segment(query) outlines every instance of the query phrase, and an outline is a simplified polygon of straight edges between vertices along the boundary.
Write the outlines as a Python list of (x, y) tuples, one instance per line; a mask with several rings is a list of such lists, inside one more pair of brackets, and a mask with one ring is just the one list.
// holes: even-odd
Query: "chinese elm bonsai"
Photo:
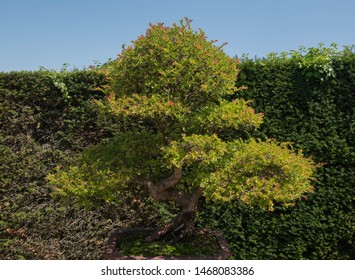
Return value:
[(97, 102), (102, 113), (112, 116), (122, 125), (122, 132), (100, 144), (86, 150), (71, 166), (59, 168), (47, 178), (55, 186), (57, 193), (84, 204), (114, 200), (118, 193), (139, 185), (147, 189), (151, 197), (158, 201), (173, 201), (180, 207), (181, 211), (175, 218), (152, 233), (148, 239), (157, 240), (174, 231), (178, 231), (181, 238), (188, 236), (193, 232), (199, 197), (204, 196), (207, 202), (217, 200), (226, 202), (237, 198), (248, 206), (256, 206), (272, 211), (275, 203), (289, 205), (306, 193), (312, 191), (311, 178), (315, 165), (300, 152), (291, 151), (288, 145), (269, 140), (263, 141), (244, 136), (261, 125), (264, 116), (254, 112), (247, 101), (233, 98), (238, 90), (235, 86), (238, 71), (238, 61), (226, 55), (220, 46), (215, 45), (216, 41), (209, 41), (202, 30), (193, 31), (190, 20), (186, 19), (168, 28), (162, 24), (150, 25), (145, 34), (141, 36), (128, 47), (124, 47), (117, 59), (102, 68), (111, 83), (105, 90), (107, 98)]

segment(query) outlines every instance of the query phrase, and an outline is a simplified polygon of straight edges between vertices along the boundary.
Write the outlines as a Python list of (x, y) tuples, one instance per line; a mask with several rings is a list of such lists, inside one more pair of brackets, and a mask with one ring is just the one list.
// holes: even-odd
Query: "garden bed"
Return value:
[(231, 252), (227, 243), (221, 232), (213, 230), (203, 229), (198, 229), (191, 237), (179, 241), (165, 240), (153, 242), (149, 242), (144, 239), (154, 230), (150, 228), (131, 228), (129, 229), (118, 230), (112, 233), (105, 248), (103, 257), (106, 259), (117, 260), (195, 260), (212, 259), (210, 260), (226, 259), (231, 256)]

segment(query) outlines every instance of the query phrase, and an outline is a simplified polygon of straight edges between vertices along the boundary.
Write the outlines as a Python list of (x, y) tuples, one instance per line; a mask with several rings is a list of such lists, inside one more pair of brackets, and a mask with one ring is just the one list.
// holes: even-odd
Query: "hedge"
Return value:
[(237, 203), (231, 208), (226, 208), (221, 219), (214, 208), (205, 213), (204, 220), (208, 221), (213, 214), (215, 226), (224, 229), (234, 250), (236, 258), (257, 259), (355, 259), (355, 111), (355, 54), (351, 48), (345, 48), (342, 52), (333, 47), (329, 48), (321, 47), (279, 55), (271, 54), (267, 58), (254, 60), (244, 59), (241, 64), (241, 72), (237, 83), (248, 87), (247, 91), (241, 92), (242, 98), (254, 100), (253, 106), (256, 111), (265, 113), (265, 122), (260, 130), (267, 136), (282, 141), (291, 141), (295, 149), (302, 149), (306, 155), (310, 156), (323, 165), (318, 171), (315, 193), (306, 200), (300, 201), (292, 210), (278, 209), (273, 215), (254, 209), (250, 211)]
[[(272, 54), (262, 59), (241, 58), (241, 71), (236, 85), (247, 86), (247, 90), (235, 94), (252, 101), (255, 111), (265, 113), (265, 121), (257, 137), (267, 136), (282, 141), (291, 141), (295, 149), (303, 149), (304, 153), (323, 165), (316, 173), (317, 179), (315, 193), (300, 201), (291, 209), (278, 208), (273, 213), (247, 208), (238, 201), (222, 205), (216, 204), (208, 206), (201, 201), (202, 210), (198, 217), (198, 225), (222, 229), (230, 244), (236, 259), (355, 259), (355, 217), (354, 212), (355, 200), (355, 150), (355, 55), (351, 47), (342, 50), (321, 47), (278, 55)], [(96, 70), (66, 71), (58, 72), (43, 70), (34, 72), (20, 72), (0, 73), (0, 259), (101, 259), (102, 247), (110, 231), (117, 227), (140, 226), (150, 226), (170, 215), (165, 205), (142, 199), (138, 188), (130, 197), (118, 197), (117, 203), (102, 206), (98, 211), (78, 209), (70, 205), (63, 205), (51, 196), (51, 190), (46, 184), (44, 177), (58, 164), (66, 164), (81, 150), (118, 132), (118, 126), (110, 120), (100, 118), (91, 99), (102, 98), (101, 88), (106, 84), (105, 77)]]
[(117, 128), (114, 123), (99, 118), (97, 112), (91, 102), (92, 98), (102, 98), (103, 94), (100, 88), (105, 85), (105, 77), (95, 71), (66, 71), (56, 72), (44, 70), (33, 72), (22, 72), (0, 73), (0, 233), (0, 259), (97, 259), (101, 257), (101, 250), (106, 237), (116, 227), (125, 227), (137, 222), (145, 216), (149, 224), (149, 218), (144, 211), (148, 211), (146, 206), (131, 202), (128, 198), (121, 197), (116, 205), (105, 205), (97, 212), (74, 208), (72, 205), (63, 205), (51, 196), (52, 191), (46, 184), (45, 177), (55, 166), (68, 163), (82, 149), (112, 135)]

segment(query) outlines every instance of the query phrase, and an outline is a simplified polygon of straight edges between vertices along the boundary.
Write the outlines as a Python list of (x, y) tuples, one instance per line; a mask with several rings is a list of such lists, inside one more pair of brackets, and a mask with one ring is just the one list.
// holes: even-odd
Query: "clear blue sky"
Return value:
[(120, 53), (122, 44), (128, 44), (144, 33), (149, 23), (163, 22), (168, 26), (186, 16), (193, 20), (193, 28), (202, 28), (210, 39), (229, 43), (224, 49), (229, 56), (240, 56), (244, 53), (248, 53), (250, 57), (264, 57), (267, 53), (297, 50), (299, 46), (313, 47), (321, 43), (328, 45), (333, 42), (340, 45), (355, 45), (355, 0), (231, 0), (99, 0), (0, 0), (0, 71), (23, 70), (38, 70), (40, 66), (52, 69), (60, 69), (65, 62), (81, 70), (96, 61), (104, 62)]

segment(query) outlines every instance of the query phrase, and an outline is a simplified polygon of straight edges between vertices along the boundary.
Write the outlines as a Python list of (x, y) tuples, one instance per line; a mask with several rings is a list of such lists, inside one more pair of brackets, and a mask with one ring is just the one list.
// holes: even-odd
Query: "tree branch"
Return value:
[(182, 169), (175, 166), (172, 167), (172, 172), (169, 176), (157, 183), (154, 183), (148, 179), (142, 178), (137, 178), (133, 180), (133, 184), (134, 183), (145, 186), (149, 189), (150, 195), (155, 199), (159, 201), (173, 201), (182, 206), (181, 202), (185, 197), (184, 193), (179, 191), (171, 189), (176, 186), (180, 180), (182, 176)]
[(166, 190), (172, 188), (177, 185), (180, 180), (182, 176), (182, 168), (179, 168), (175, 166), (173, 166), (171, 175), (170, 175), (166, 178), (156, 184), (156, 189), (161, 192)]

